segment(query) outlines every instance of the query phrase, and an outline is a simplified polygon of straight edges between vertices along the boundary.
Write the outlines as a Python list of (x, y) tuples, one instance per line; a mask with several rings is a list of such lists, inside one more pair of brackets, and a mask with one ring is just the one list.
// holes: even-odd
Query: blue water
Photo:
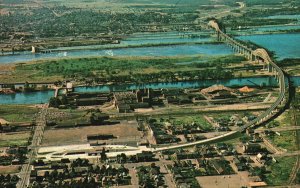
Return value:
[(99, 92), (116, 91), (133, 90), (145, 88), (161, 89), (162, 88), (199, 88), (208, 87), (212, 85), (219, 84), (226, 86), (246, 86), (244, 85), (251, 86), (276, 86), (277, 84), (276, 80), (272, 77), (257, 77), (255, 78), (238, 78), (234, 79), (218, 80), (205, 80), (201, 81), (183, 82), (160, 83), (152, 83), (136, 85), (136, 84), (113, 85), (96, 86), (92, 87), (79, 87), (75, 88), (75, 92)]
[(128, 48), (105, 50), (77, 50), (62, 52), (55, 52), (44, 54), (33, 54), (24, 52), (18, 55), (14, 55), (0, 56), (0, 64), (22, 62), (45, 59), (56, 58), (80, 57), (103, 56), (157, 56), (194, 55), (204, 54), (207, 55), (226, 55), (233, 54), (232, 50), (224, 44), (206, 44), (198, 45), (194, 44), (192, 45), (178, 45), (168, 46), (148, 47)]
[(207, 30), (209, 31), (191, 32), (173, 32), (154, 32), (156, 33), (150, 32), (145, 32), (135, 33), (130, 36), (129, 35), (129, 39), (136, 38), (162, 38), (162, 39), (170, 37), (181, 37), (182, 35), (186, 35), (190, 34), (195, 35), (208, 35), (214, 32), (211, 30)]
[[(180, 82), (166, 83), (158, 83), (138, 84), (140, 85), (135, 84), (113, 85), (107, 85), (87, 87), (82, 86), (75, 88), (75, 92), (104, 92), (133, 90), (137, 89), (148, 88), (158, 89), (165, 88), (203, 88), (211, 86), (217, 84), (221, 84), (228, 87), (241, 87), (248, 86), (252, 87), (259, 86), (278, 86), (277, 82), (274, 77), (251, 77), (247, 78), (240, 78), (220, 80), (209, 80)], [(54, 91), (40, 91), (38, 92), (19, 93), (13, 94), (0, 94), (0, 104), (33, 104), (48, 103), (50, 98), (50, 97), (54, 96)], [(295, 86), (300, 86), (300, 76), (296, 76), (291, 78)]]
[[(161, 83), (151, 83), (138, 85), (134, 84), (114, 85), (108, 85), (89, 87), (79, 87), (75, 88), (75, 92), (97, 92), (118, 91), (133, 90), (141, 88), (151, 88), (155, 89), (166, 88), (193, 88), (208, 87), (215, 84), (221, 84), (227, 86), (235, 86), (242, 87), (246, 85), (249, 86), (276, 86), (277, 84), (276, 80), (272, 77), (258, 77), (256, 78), (248, 78), (221, 80), (208, 80), (188, 82)], [(0, 94), (0, 104), (31, 104), (48, 103), (50, 98), (50, 97), (54, 96), (54, 91), (40, 91), (38, 92), (19, 93), (13, 94)], [(298, 83), (300, 86), (300, 78)]]
[(188, 43), (203, 42), (207, 42), (212, 41), (212, 38), (207, 37), (199, 38), (187, 38), (173, 37), (170, 37), (162, 39), (160, 38), (129, 38), (121, 42), (121, 44), (130, 45), (138, 45), (149, 44), (153, 44), (176, 43)]
[(38, 92), (28, 92), (24, 93), (6, 94), (0, 94), (0, 104), (33, 104), (48, 103), (50, 98), (53, 96), (54, 96), (54, 91), (42, 91)]
[[(133, 34), (126, 38), (120, 41), (120, 44), (116, 44), (96, 45), (81, 46), (65, 47), (59, 47), (54, 50), (62, 51), (73, 50), (95, 49), (102, 49), (122, 47), (127, 47), (131, 45), (138, 45), (159, 44), (184, 43), (189, 43), (204, 42), (213, 41), (213, 38), (209, 37), (212, 32), (206, 32), (203, 31), (199, 32), (171, 32), (143, 33), (137, 33)], [(204, 36), (193, 38), (189, 38), (185, 37), (188, 35), (205, 35), (205, 38)]]
[(295, 33), (291, 34), (277, 34), (269, 35), (271, 34), (265, 35), (258, 35), (240, 36), (235, 38), (239, 39), (253, 42), (271, 51), (275, 52), (277, 58), (280, 60), (287, 58), (300, 58), (300, 33)]
[[(225, 45), (216, 45), (210, 44), (198, 45), (192, 44), (190, 45), (162, 46), (158, 47), (145, 47), (105, 50), (101, 49), (83, 50), (78, 50), (62, 52), (56, 52), (48, 54), (38, 54), (22, 53), (18, 55), (0, 56), (0, 63), (7, 63), (22, 62), (26, 61), (60, 57), (58, 58), (73, 57), (113, 55), (116, 56), (163, 56), (186, 55), (206, 54), (209, 55), (225, 55), (233, 53), (230, 48)], [(74, 90), (78, 92), (89, 92), (116, 91), (143, 88), (191, 88), (208, 87), (215, 84), (222, 84), (226, 86), (235, 86), (242, 87), (246, 85), (250, 86), (254, 86), (253, 82), (259, 85), (273, 86), (276, 85), (276, 81), (271, 77), (260, 77), (258, 78), (252, 78), (234, 79), (218, 81), (212, 80), (189, 82), (165, 83), (154, 83), (139, 85), (129, 84), (131, 85), (111, 85), (92, 87), (79, 87)], [(300, 58), (300, 33), (296, 33), (294, 34), (252, 35), (246, 36), (239, 36), (238, 39), (249, 40), (275, 52), (278, 59), (291, 58)], [(21, 93), (5, 95), (0, 95), (0, 104), (32, 104), (47, 103), (50, 97), (54, 95), (54, 91), (41, 91), (43, 92)], [(171, 38), (179, 34), (175, 33), (163, 33), (152, 35), (150, 33), (146, 35), (144, 42), (155, 41), (159, 41), (161, 36), (169, 36), (169, 38), (162, 40), (176, 40), (179, 38)], [(142, 34), (137, 34), (126, 40), (138, 42), (138, 38), (141, 38)], [(300, 77), (294, 77), (293, 80), (296, 86), (300, 86)], [(182, 38), (185, 40), (192, 40), (188, 38)], [(195, 40), (202, 40), (196, 38)]]

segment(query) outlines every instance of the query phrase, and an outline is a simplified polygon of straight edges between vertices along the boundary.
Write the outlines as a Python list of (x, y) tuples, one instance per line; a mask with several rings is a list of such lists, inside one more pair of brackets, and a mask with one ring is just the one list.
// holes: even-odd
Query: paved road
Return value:
[(271, 128), (257, 129), (253, 132), (258, 133), (260, 133), (265, 131), (268, 130), (276, 132), (291, 131), (300, 130), (300, 126), (287, 126), (285, 127), (279, 127)]
[(30, 150), (27, 156), (28, 158), (28, 162), (22, 166), (21, 170), (19, 174), (20, 179), (17, 185), (17, 188), (24, 188), (28, 186), (30, 177), (31, 168), (30, 162), (33, 161), (37, 153), (38, 146), (41, 144), (42, 138), (46, 124), (47, 106), (48, 105), (44, 105), (37, 115), (36, 122), (35, 130), (33, 136), (31, 145), (29, 147)]
[(283, 153), (273, 154), (270, 156), (279, 157), (284, 157), (295, 156), (299, 156), (300, 154), (300, 150), (296, 151), (287, 152)]
[[(153, 111), (149, 112), (137, 112), (124, 114), (114, 113), (109, 113), (110, 117), (113, 118), (119, 118), (134, 117), (137, 115), (149, 116), (160, 115), (180, 115), (189, 114), (187, 115), (195, 114), (210, 112), (227, 111), (227, 112), (232, 111), (236, 111), (257, 110), (265, 110), (269, 108), (272, 104), (273, 103), (247, 103), (245, 104), (239, 104), (223, 105), (221, 106), (217, 105), (203, 106), (187, 107), (183, 106), (166, 108), (154, 109)], [(185, 111), (181, 110), (185, 108)]]

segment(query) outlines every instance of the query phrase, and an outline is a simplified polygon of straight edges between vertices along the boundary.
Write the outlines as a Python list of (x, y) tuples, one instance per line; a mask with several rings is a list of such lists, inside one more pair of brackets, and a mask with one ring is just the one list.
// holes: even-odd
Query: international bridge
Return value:
[(271, 73), (276, 79), (278, 83), (279, 89), (279, 94), (276, 100), (266, 111), (262, 113), (255, 119), (247, 123), (235, 131), (231, 131), (222, 135), (207, 139), (193, 142), (189, 143), (173, 145), (157, 148), (152, 148), (151, 151), (156, 152), (167, 150), (172, 150), (182, 148), (196, 146), (194, 145), (206, 144), (223, 140), (228, 139), (245, 131), (248, 129), (256, 127), (265, 123), (276, 116), (284, 106), (286, 103), (289, 90), (289, 86), (286, 81), (285, 76), (283, 72), (280, 67), (276, 65), (265, 49), (259, 48), (254, 50), (245, 45), (231, 37), (225, 33), (221, 30), (218, 23), (214, 19), (208, 23), (209, 27), (213, 28), (215, 30), (218, 40), (227, 44), (232, 47), (234, 51), (241, 54), (247, 58), (248, 60), (255, 61), (262, 63), (263, 65), (267, 67), (267, 71)]

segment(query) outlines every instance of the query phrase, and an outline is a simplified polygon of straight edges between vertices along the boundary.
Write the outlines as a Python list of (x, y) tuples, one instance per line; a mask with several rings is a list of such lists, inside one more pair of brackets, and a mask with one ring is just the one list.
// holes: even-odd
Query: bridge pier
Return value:
[(220, 33), (221, 32), (217, 31), (217, 40), (220, 41), (221, 41)]
[(237, 53), (239, 53), (243, 55), (250, 60), (258, 63), (262, 63), (263, 65), (263, 70), (267, 71), (273, 75), (276, 79), (278, 83), (280, 90), (279, 96), (278, 97), (268, 110), (263, 113), (254, 121), (250, 122), (244, 126), (238, 131), (243, 131), (247, 128), (255, 126), (267, 121), (268, 120), (274, 116), (274, 114), (279, 112), (279, 108), (281, 108), (286, 102), (286, 90), (288, 93), (288, 87), (284, 87), (286, 86), (284, 74), (282, 70), (274, 63), (268, 53), (265, 49), (261, 48), (254, 50), (245, 46), (241, 43), (235, 40), (226, 34), (221, 31), (217, 22), (213, 20), (209, 22), (209, 25), (216, 30), (218, 34), (218, 39), (223, 36), (224, 41)]
[(271, 72), (269, 73), (273, 72), (273, 68), (269, 63), (267, 66), (268, 72)]

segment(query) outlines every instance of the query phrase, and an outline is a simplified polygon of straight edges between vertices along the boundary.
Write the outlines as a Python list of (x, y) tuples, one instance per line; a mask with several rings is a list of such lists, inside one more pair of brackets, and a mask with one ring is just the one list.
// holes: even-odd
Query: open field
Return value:
[(276, 145), (278, 147), (285, 149), (289, 151), (294, 151), (298, 150), (297, 146), (296, 137), (296, 132), (294, 131), (283, 131), (285, 132), (280, 132), (280, 136), (276, 135), (274, 135), (271, 139), (272, 143)]
[(139, 131), (138, 133), (137, 129), (137, 125), (136, 121), (121, 121), (120, 124), (113, 125), (97, 126), (90, 126), (78, 128), (63, 129), (47, 130), (45, 131), (42, 145), (44, 146), (53, 145), (59, 145), (71, 143), (73, 144), (78, 143), (87, 143), (87, 135), (102, 134), (112, 134), (116, 137), (126, 139), (126, 137), (128, 137), (141, 136)]
[(31, 106), (21, 105), (0, 105), (0, 118), (12, 123), (23, 122), (31, 122), (33, 118), (38, 111), (40, 109)]
[(287, 185), (287, 184), (289, 177), (290, 174), (292, 170), (292, 168), (295, 164), (296, 160), (296, 157), (285, 157), (281, 158), (278, 158), (278, 163), (275, 163), (270, 166), (271, 173), (266, 174), (266, 182), (271, 185)]
[(198, 177), (196, 178), (202, 188), (218, 188), (222, 187), (224, 188), (228, 187), (233, 188), (239, 188), (243, 186), (247, 186), (247, 182), (243, 181), (243, 179), (239, 176), (241, 175), (232, 175), (228, 176), (206, 176)]
[(18, 146), (23, 146), (27, 145), (29, 137), (30, 137), (30, 133), (28, 132), (20, 132), (16, 133), (0, 133), (0, 147), (6, 147), (15, 145)]
[[(296, 92), (295, 98), (292, 102), (292, 108), (290, 109), (285, 111), (281, 116), (277, 117), (274, 121), (271, 122), (266, 126), (271, 127), (286, 128), (295, 126), (299, 126), (299, 111), (296, 109), (299, 107), (297, 107), (299, 99), (299, 92)], [(289, 151), (295, 151), (299, 149), (297, 143), (296, 131), (283, 131), (279, 133), (281, 134), (279, 135), (275, 134), (275, 135), (269, 137), (273, 144), (274, 144), (278, 147), (285, 149)]]
[(57, 125), (58, 127), (63, 126), (69, 126), (71, 127), (76, 125), (77, 124), (86, 124), (90, 122), (89, 119), (88, 112), (83, 110), (66, 110), (50, 109), (47, 118), (48, 121), (57, 123)]
[(194, 123), (197, 124), (201, 125), (202, 129), (205, 130), (210, 130), (212, 129), (212, 125), (201, 115), (192, 115), (190, 116), (173, 116), (171, 120), (170, 118), (171, 123), (174, 123), (175, 125), (190, 124)]
[(0, 174), (9, 174), (18, 173), (20, 168), (20, 166), (18, 165), (12, 165), (8, 166), (0, 166)]
[[(24, 82), (24, 80), (31, 82), (43, 82), (41, 81), (53, 82), (65, 79), (75, 79), (85, 83), (85, 81), (92, 81), (97, 83), (101, 82), (136, 82), (138, 83), (164, 81), (175, 81), (182, 80), (183, 78), (192, 80), (193, 79), (201, 80), (210, 78), (215, 79), (230, 78), (232, 77), (232, 73), (231, 69), (237, 67), (243, 67), (243, 63), (246, 62), (244, 57), (236, 55), (221, 56), (211, 57), (199, 55), (195, 56), (163, 57), (158, 58), (156, 57), (116, 57), (118, 58), (110, 57), (74, 58), (55, 60), (49, 60), (33, 62), (24, 64), (22, 63), (3, 66), (3, 71), (7, 71), (11, 73), (7, 75), (0, 75), (0, 82), (6, 83), (17, 82)], [(228, 68), (228, 70), (223, 68)]]

